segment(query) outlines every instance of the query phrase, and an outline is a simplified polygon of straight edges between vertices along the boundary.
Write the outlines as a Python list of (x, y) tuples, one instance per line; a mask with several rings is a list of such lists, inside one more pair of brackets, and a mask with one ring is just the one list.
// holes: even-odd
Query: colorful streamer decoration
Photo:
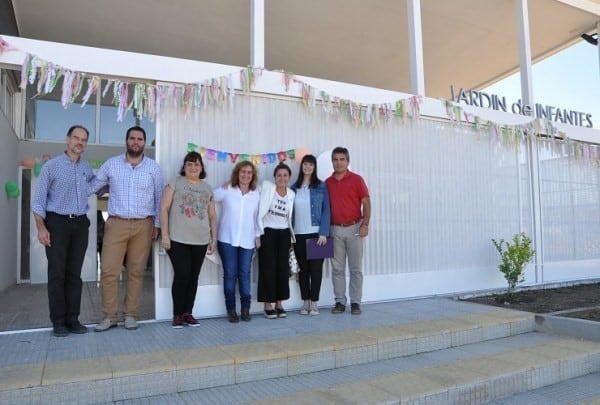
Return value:
[[(26, 52), (21, 71), (20, 89), (36, 84), (37, 96), (51, 93), (62, 79), (61, 92), (61, 103), (65, 109), (78, 100), (82, 107), (96, 94), (101, 91), (103, 98), (112, 90), (113, 104), (117, 109), (117, 121), (122, 121), (127, 113), (134, 108), (137, 117), (154, 121), (158, 112), (167, 105), (177, 106), (183, 110), (188, 117), (194, 109), (205, 108), (210, 105), (222, 108), (232, 105), (236, 92), (233, 79), (234, 73), (196, 83), (177, 83), (163, 84), (122, 82), (118, 80), (106, 80), (105, 88), (101, 89), (101, 77), (71, 70), (30, 54)], [(583, 162), (600, 162), (600, 150), (598, 145), (572, 140), (564, 133), (557, 130), (552, 121), (537, 119), (523, 125), (504, 125), (486, 120), (466, 112), (462, 106), (450, 101), (444, 101), (448, 118), (457, 125), (469, 125), (476, 130), (477, 135), (487, 135), (490, 144), (518, 148), (527, 140), (534, 140), (558, 153)], [(300, 91), (302, 102), (308, 112), (320, 111), (333, 117), (337, 122), (344, 116), (356, 127), (373, 127), (392, 122), (403, 124), (407, 121), (420, 118), (422, 100), (420, 96), (414, 96), (391, 103), (371, 104), (340, 98), (326, 93), (297, 78), (290, 72), (279, 71), (282, 76), (281, 85), (288, 92), (295, 84)], [(239, 154), (200, 148), (201, 153), (209, 160), (236, 162), (240, 160), (248, 160), (261, 165), (295, 158), (295, 150), (258, 154)], [(264, 68), (249, 66), (238, 72), (242, 91), (248, 93), (253, 91), (256, 81), (262, 74)], [(0, 36), (0, 53), (17, 50)], [(197, 145), (188, 144), (188, 149), (197, 150)], [(34, 166), (34, 173), (42, 167), (39, 163)]]
[(239, 153), (218, 150), (197, 145), (190, 142), (187, 145), (187, 152), (191, 152), (194, 151), (200, 153), (203, 158), (211, 161), (235, 163), (239, 161), (249, 161), (256, 165), (267, 164), (272, 164), (289, 160), (296, 160), (297, 151), (305, 154), (309, 153), (307, 148), (293, 149), (289, 149), (285, 151), (263, 153), (259, 154)]
[[(188, 117), (194, 109), (204, 108), (208, 105), (224, 107), (232, 104), (236, 93), (232, 73), (228, 75), (206, 80), (201, 83), (175, 83), (158, 85), (150, 83), (132, 83), (109, 79), (101, 92), (103, 97), (112, 92), (112, 103), (117, 109), (117, 121), (122, 122), (126, 114), (133, 109), (138, 118), (146, 118), (151, 121), (155, 120), (157, 111), (168, 104), (180, 107)], [(24, 89), (29, 85), (37, 84), (37, 96), (51, 93), (62, 78), (61, 95), (61, 103), (65, 109), (78, 100), (82, 107), (88, 103), (89, 99), (100, 91), (101, 77), (71, 70), (27, 53), (23, 63), (20, 88)], [(282, 86), (287, 92), (293, 84), (300, 84), (303, 104), (309, 112), (315, 111), (317, 105), (321, 104), (323, 112), (334, 116), (337, 122), (345, 114), (355, 126), (377, 126), (384, 122), (388, 122), (393, 111), (392, 104), (366, 104), (332, 96), (296, 78), (291, 73), (279, 72), (282, 76)], [(238, 72), (242, 91), (246, 93), (252, 92), (258, 78), (262, 76), (264, 68), (249, 66)], [(419, 116), (421, 99), (415, 96), (405, 100), (399, 100), (395, 105), (404, 108), (399, 114), (404, 122), (407, 117), (415, 118)], [(0, 52), (14, 49), (0, 37)], [(405, 108), (405, 104), (410, 105), (410, 112)]]

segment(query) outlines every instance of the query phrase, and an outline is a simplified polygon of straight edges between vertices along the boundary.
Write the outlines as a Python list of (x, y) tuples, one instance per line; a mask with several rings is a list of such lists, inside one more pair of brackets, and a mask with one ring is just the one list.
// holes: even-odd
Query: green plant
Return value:
[(513, 235), (512, 243), (507, 242), (502, 239), (498, 241), (492, 239), (493, 243), (500, 255), (501, 261), (498, 267), (503, 274), (508, 284), (507, 297), (511, 296), (517, 283), (524, 281), (523, 272), (525, 266), (533, 257), (535, 253), (531, 246), (532, 242), (530, 238), (523, 232)]

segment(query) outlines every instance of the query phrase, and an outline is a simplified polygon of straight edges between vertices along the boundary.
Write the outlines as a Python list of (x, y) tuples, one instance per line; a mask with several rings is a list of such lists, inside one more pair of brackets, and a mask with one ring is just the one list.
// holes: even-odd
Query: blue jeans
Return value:
[(225, 302), (227, 311), (236, 310), (236, 293), (235, 289), (237, 280), (239, 289), (241, 309), (249, 309), (251, 301), (251, 270), (253, 249), (247, 249), (240, 247), (236, 247), (224, 242), (218, 241), (217, 246), (223, 265), (224, 271), (224, 288)]

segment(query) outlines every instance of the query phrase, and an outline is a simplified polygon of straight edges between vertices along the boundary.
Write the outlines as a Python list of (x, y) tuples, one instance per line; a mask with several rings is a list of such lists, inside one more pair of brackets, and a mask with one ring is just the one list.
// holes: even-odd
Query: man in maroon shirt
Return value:
[(347, 257), (350, 274), (349, 293), (351, 305), (351, 313), (357, 315), (361, 313), (362, 286), (363, 282), (362, 264), (363, 252), (363, 240), (368, 234), (371, 211), (371, 205), (368, 189), (362, 177), (348, 169), (349, 161), (349, 153), (347, 148), (337, 147), (332, 150), (332, 161), (334, 172), (326, 181), (330, 199), (331, 211), (331, 234), (334, 239), (334, 256), (332, 262), (332, 280), (336, 304), (331, 313), (337, 314), (345, 312), (346, 306), (346, 280), (345, 273)]

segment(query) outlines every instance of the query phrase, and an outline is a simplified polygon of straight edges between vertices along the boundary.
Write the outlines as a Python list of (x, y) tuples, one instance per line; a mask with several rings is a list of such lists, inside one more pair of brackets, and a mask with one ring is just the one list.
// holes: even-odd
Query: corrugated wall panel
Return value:
[[(600, 258), (600, 169), (597, 164), (565, 158), (551, 148), (547, 148), (542, 145), (540, 151), (540, 172), (543, 234), (545, 263), (549, 265), (566, 263), (570, 261), (588, 261)], [(570, 276), (564, 273), (562, 274), (547, 273), (544, 281), (564, 280)], [(596, 277), (600, 277), (600, 267), (595, 266)]]
[[(217, 108), (209, 107), (185, 118), (178, 107), (162, 111), (159, 119), (157, 156), (166, 178), (172, 177), (179, 169), (188, 143), (229, 152), (259, 154), (302, 147), (306, 147), (317, 156), (339, 145), (349, 148), (351, 169), (363, 175), (370, 189), (373, 211), (369, 237), (366, 241), (364, 269), (365, 277), (430, 272), (437, 274), (447, 270), (494, 272), (498, 259), (489, 238), (507, 238), (522, 229), (529, 229), (531, 224), (528, 187), (522, 186), (528, 182), (525, 153), (502, 147), (473, 129), (446, 122), (419, 119), (381, 125), (373, 128), (355, 128), (346, 117), (336, 117), (317, 110), (310, 112), (298, 101), (246, 95), (237, 95), (232, 107)], [(228, 180), (233, 163), (206, 159), (207, 181), (214, 186)], [(219, 266), (207, 262), (200, 279), (202, 285), (220, 284), (222, 276)], [(272, 179), (273, 163), (259, 166), (260, 179)], [(164, 265), (171, 266), (165, 256), (161, 265), (161, 286), (166, 287), (171, 282), (164, 278)], [(299, 164), (289, 161), (295, 179)], [(439, 277), (432, 282), (444, 284), (444, 277)], [(520, 187), (519, 178), (525, 179)]]

